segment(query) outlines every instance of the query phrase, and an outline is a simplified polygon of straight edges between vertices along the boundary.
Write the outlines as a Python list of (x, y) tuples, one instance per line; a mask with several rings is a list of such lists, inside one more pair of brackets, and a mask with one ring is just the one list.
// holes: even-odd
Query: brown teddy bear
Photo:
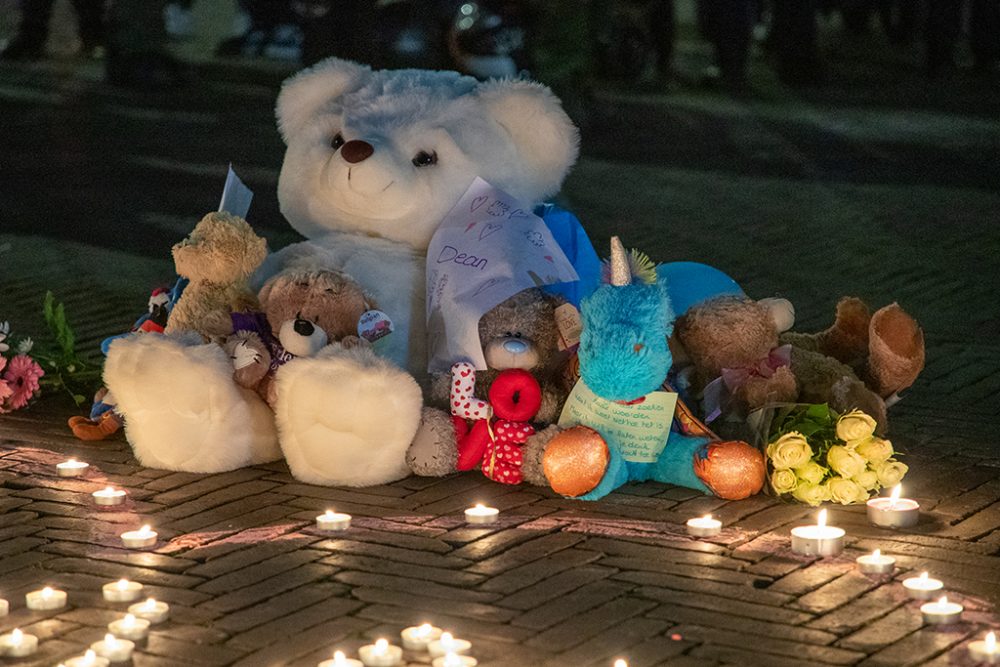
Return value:
[(370, 344), (357, 335), (359, 320), (364, 313), (376, 307), (373, 300), (353, 279), (338, 271), (321, 270), (317, 271), (291, 271), (278, 274), (265, 284), (258, 295), (262, 313), (232, 313), (233, 333), (223, 345), (235, 365), (234, 379), (241, 386), (254, 390), (273, 407), (276, 399), (274, 376), (277, 369), (291, 358), (313, 356), (329, 343), (338, 342), (347, 348)]
[(187, 238), (173, 246), (172, 253), (177, 274), (190, 280), (171, 312), (164, 332), (169, 334), (190, 331), (198, 332), (205, 340), (216, 340), (232, 332), (230, 313), (258, 310), (258, 299), (248, 285), (248, 278), (263, 262), (267, 254), (267, 242), (257, 235), (245, 220), (227, 213), (217, 212), (205, 215)]

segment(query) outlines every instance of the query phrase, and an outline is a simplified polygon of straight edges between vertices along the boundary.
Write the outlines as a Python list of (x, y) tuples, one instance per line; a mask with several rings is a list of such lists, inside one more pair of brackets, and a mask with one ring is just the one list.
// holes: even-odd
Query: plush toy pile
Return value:
[[(495, 482), (544, 484), (569, 497), (598, 499), (627, 481), (654, 479), (737, 499), (760, 491), (765, 474), (762, 454), (739, 439), (739, 427), (755, 408), (777, 402), (827, 402), (836, 409), (862, 408), (885, 428), (885, 406), (915, 379), (923, 364), (923, 341), (917, 324), (895, 305), (873, 315), (857, 300), (842, 301), (833, 328), (812, 336), (790, 332), (795, 312), (786, 300), (753, 301), (725, 274), (700, 264), (678, 263), (656, 266), (640, 253), (627, 254), (616, 241), (604, 283), (578, 303), (550, 289), (529, 288), (494, 305), (477, 323), (486, 369), (457, 357), (449, 372), (428, 374), (425, 323), (427, 249), (435, 230), (477, 176), (531, 207), (557, 192), (577, 156), (578, 132), (548, 88), (528, 81), (479, 81), (450, 72), (382, 71), (332, 58), (288, 80), (277, 99), (277, 121), (286, 149), (278, 190), (282, 213), (306, 239), (272, 254), (243, 219), (223, 213), (207, 215), (173, 251), (177, 273), (185, 280), (158, 303), (159, 328), (115, 338), (108, 348), (104, 376), (113, 418), (109, 425), (78, 419), (74, 431), (104, 438), (121, 421), (138, 460), (151, 467), (197, 472), (216, 472), (284, 458), (296, 479), (318, 484), (360, 486), (387, 483), (412, 473), (437, 476), (476, 468)], [(589, 419), (568, 417), (572, 401), (602, 402), (614, 411), (662, 410), (654, 435), (617, 432)], [(591, 247), (581, 229), (574, 244)]]

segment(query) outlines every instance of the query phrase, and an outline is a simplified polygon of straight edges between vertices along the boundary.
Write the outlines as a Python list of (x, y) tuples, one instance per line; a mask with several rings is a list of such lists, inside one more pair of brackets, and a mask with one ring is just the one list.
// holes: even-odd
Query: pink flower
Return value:
[(43, 369), (32, 359), (26, 355), (17, 355), (11, 359), (9, 365), (3, 375), (3, 379), (11, 391), (9, 399), (5, 405), (10, 410), (22, 409), (39, 389), (39, 380), (44, 374)]

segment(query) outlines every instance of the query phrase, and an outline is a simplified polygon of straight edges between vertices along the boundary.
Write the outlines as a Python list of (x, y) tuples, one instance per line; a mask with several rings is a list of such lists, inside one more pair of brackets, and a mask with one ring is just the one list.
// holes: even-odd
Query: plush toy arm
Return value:
[(695, 471), (695, 465), (696, 457), (709, 442), (708, 438), (687, 436), (674, 432), (670, 432), (667, 443), (657, 460), (653, 465), (651, 478), (658, 481), (697, 490), (707, 494), (712, 493), (706, 484), (700, 480)]
[(762, 407), (770, 403), (777, 403), (796, 402), (799, 392), (797, 382), (794, 374), (788, 366), (779, 366), (770, 378), (755, 376), (749, 377), (733, 394), (748, 407), (748, 412)]
[(428, 404), (445, 409), (449, 403), (449, 397), (451, 385), (451, 378), (450, 373), (436, 373), (431, 376), (427, 392), (428, 394)]
[(245, 388), (252, 389), (256, 387), (268, 372), (271, 360), (271, 356), (267, 348), (256, 333), (249, 332), (239, 332), (228, 339), (223, 346), (226, 353), (233, 362), (234, 366), (234, 379), (236, 383)]
[(548, 486), (549, 484), (543, 469), (543, 459), (547, 445), (562, 429), (554, 424), (529, 436), (523, 448), (523, 456), (522, 473), (525, 482), (535, 486)]
[(547, 383), (542, 386), (541, 405), (535, 417), (535, 421), (542, 423), (552, 423), (558, 420), (566, 395), (551, 383)]

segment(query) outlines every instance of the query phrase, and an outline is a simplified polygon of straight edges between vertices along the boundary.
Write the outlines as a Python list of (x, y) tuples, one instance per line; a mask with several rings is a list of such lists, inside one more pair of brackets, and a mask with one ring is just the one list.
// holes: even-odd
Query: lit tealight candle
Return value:
[(158, 601), (152, 598), (149, 598), (143, 602), (128, 606), (128, 613), (133, 615), (140, 619), (146, 620), (153, 624), (158, 624), (166, 620), (169, 615), (169, 604)]
[(113, 506), (123, 504), (127, 495), (125, 491), (109, 486), (105, 488), (91, 493), (95, 504), (103, 506)]
[(106, 584), (102, 587), (104, 600), (111, 602), (131, 602), (136, 600), (141, 596), (143, 588), (142, 584), (138, 582), (131, 582), (124, 578), (118, 581)]
[(121, 534), (121, 538), (125, 547), (135, 549), (144, 548), (155, 545), (157, 538), (157, 533), (151, 530), (149, 525), (145, 525), (137, 531), (128, 531)]
[(925, 603), (920, 608), (925, 622), (929, 624), (951, 624), (959, 621), (964, 608), (961, 604), (948, 601), (946, 596), (942, 596), (938, 601)]
[(471, 643), (467, 640), (456, 638), (450, 633), (444, 632), (439, 639), (428, 644), (428, 650), (432, 658), (441, 657), (449, 653), (453, 653), (461, 655), (467, 654), (471, 648)]
[(108, 631), (114, 636), (133, 641), (139, 641), (143, 639), (147, 636), (150, 625), (150, 621), (138, 618), (132, 614), (127, 614), (124, 618), (110, 622), (108, 626)]
[(704, 515), (706, 516), (691, 519), (686, 522), (687, 530), (688, 534), (697, 537), (709, 537), (717, 535), (721, 532), (722, 522), (712, 518), (711, 514)]
[(89, 466), (89, 464), (71, 458), (56, 465), (58, 475), (62, 477), (75, 477), (83, 474)]
[(108, 667), (110, 663), (107, 658), (97, 656), (93, 650), (87, 650), (83, 656), (78, 656), (68, 659), (65, 664), (65, 667)]
[(882, 555), (879, 549), (875, 549), (872, 554), (860, 556), (856, 560), (859, 569), (862, 573), (869, 574), (889, 574), (893, 572), (895, 561), (893, 557)]
[(419, 652), (426, 652), (430, 642), (438, 640), (442, 635), (442, 630), (428, 623), (425, 623), (419, 626), (408, 627), (401, 632), (402, 643), (404, 648), (407, 650)]
[(22, 657), (31, 655), (36, 652), (38, 644), (38, 638), (34, 635), (23, 633), (20, 629), (14, 628), (11, 633), (0, 636), (0, 655), (11, 657)]
[(923, 572), (917, 577), (911, 577), (903, 580), (902, 584), (907, 591), (908, 596), (913, 599), (928, 600), (933, 599), (936, 593), (943, 588), (943, 582), (939, 580), (929, 577), (927, 572)]
[(48, 587), (41, 589), (43, 590), (30, 592), (26, 594), (26, 604), (29, 609), (37, 611), (44, 611), (60, 609), (66, 605), (67, 597), (66, 592)]
[(465, 510), (465, 518), (467, 523), (472, 524), (490, 524), (494, 523), (498, 520), (499, 510), (491, 507), (487, 507), (482, 504), (477, 504), (473, 507)]
[(316, 517), (316, 526), (319, 530), (328, 531), (342, 531), (350, 528), (351, 515), (343, 513), (337, 513), (327, 509), (325, 513)]
[(617, 659), (614, 663), (613, 667), (628, 667), (628, 666), (627, 662), (623, 659)]
[(476, 659), (472, 657), (455, 653), (448, 653), (443, 656), (433, 659), (432, 663), (432, 667), (474, 667), (479, 663)]
[(103, 640), (93, 643), (90, 648), (99, 656), (105, 658), (112, 663), (129, 661), (135, 646), (134, 642), (124, 639), (120, 639), (111, 634), (106, 634)]
[(347, 658), (343, 652), (339, 651), (335, 651), (333, 659), (321, 661), (318, 665), (318, 667), (363, 667), (363, 663), (358, 660)]
[(8, 615), (9, 611), (9, 602), (5, 599), (0, 598), (0, 617), (4, 617)]
[(827, 509), (819, 511), (817, 524), (792, 528), (792, 549), (797, 553), (812, 556), (836, 556), (842, 553), (845, 533), (843, 529), (826, 525)]
[(870, 522), (874, 525), (892, 529), (911, 527), (917, 524), (919, 519), (919, 504), (914, 500), (900, 497), (901, 491), (901, 485), (897, 485), (893, 489), (889, 497), (873, 498), (867, 502), (867, 515)]
[(388, 643), (387, 639), (379, 639), (372, 645), (367, 645), (360, 647), (358, 651), (362, 662), (365, 667), (394, 667), (400, 664), (402, 659), (402, 648)]
[(1000, 653), (997, 648), (995, 632), (992, 631), (986, 634), (984, 640), (977, 640), (970, 643), (968, 649), (970, 657), (976, 662), (986, 664), (995, 664), (1000, 663)]

